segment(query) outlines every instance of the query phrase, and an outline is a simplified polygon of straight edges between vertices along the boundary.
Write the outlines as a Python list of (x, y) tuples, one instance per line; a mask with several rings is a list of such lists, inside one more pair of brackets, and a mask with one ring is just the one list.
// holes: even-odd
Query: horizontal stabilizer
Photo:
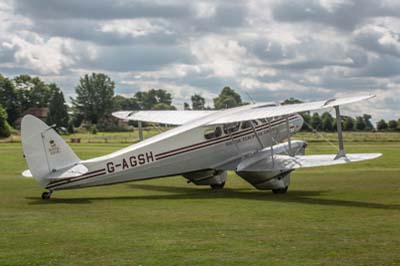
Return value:
[(266, 160), (261, 160), (251, 165), (247, 165), (246, 167), (242, 167), (239, 164), (237, 171), (254, 172), (271, 171), (282, 170), (284, 171), (302, 168), (336, 165), (348, 163), (374, 159), (383, 155), (380, 153), (360, 153), (358, 154), (346, 154), (346, 156), (335, 159), (336, 155), (335, 154), (321, 155), (299, 155), (295, 156), (281, 155), (275, 155), (273, 161), (272, 159)]
[(56, 172), (51, 173), (51, 175), (47, 178), (51, 181), (80, 176), (88, 172), (88, 168), (81, 164), (78, 164), (70, 168), (56, 171)]

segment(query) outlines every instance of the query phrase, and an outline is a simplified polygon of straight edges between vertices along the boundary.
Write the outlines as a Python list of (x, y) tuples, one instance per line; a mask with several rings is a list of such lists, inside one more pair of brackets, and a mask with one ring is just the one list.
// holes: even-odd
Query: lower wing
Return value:
[(273, 160), (271, 156), (268, 160), (260, 160), (250, 165), (246, 163), (246, 160), (238, 165), (236, 171), (256, 172), (271, 171), (285, 171), (303, 168), (336, 165), (374, 159), (383, 155), (380, 153), (356, 153), (354, 154), (347, 154), (344, 156), (336, 159), (336, 154), (316, 155), (298, 155), (294, 156), (282, 155), (274, 155)]

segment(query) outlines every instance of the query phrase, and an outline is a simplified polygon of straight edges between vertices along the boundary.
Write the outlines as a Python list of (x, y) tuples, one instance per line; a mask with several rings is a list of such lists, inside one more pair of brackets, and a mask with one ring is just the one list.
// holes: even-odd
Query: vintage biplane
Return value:
[[(71, 189), (113, 184), (125, 182), (181, 175), (196, 185), (208, 185), (215, 189), (222, 189), (227, 179), (227, 171), (234, 171), (257, 189), (271, 190), (275, 193), (286, 193), (290, 182), (290, 175), (293, 170), (308, 167), (326, 166), (373, 159), (379, 157), (381, 153), (368, 153), (346, 154), (344, 148), (339, 106), (353, 103), (372, 98), (372, 95), (367, 95), (288, 105), (281, 105), (274, 103), (264, 103), (252, 104), (224, 110), (196, 111), (120, 111), (112, 114), (119, 119), (138, 121), (140, 132), (142, 122), (175, 125), (171, 129), (110, 154), (87, 160), (81, 160), (58, 134), (50, 127), (34, 116), (28, 115), (22, 119), (22, 143), (24, 155), (29, 167), (22, 175), (33, 176), (47, 191), (42, 194), (42, 199), (49, 199), (54, 190)], [(339, 149), (337, 154), (317, 155), (305, 155), (306, 142), (298, 140), (291, 140), (291, 136), (302, 128), (304, 120), (299, 113), (333, 108), (336, 112)]]

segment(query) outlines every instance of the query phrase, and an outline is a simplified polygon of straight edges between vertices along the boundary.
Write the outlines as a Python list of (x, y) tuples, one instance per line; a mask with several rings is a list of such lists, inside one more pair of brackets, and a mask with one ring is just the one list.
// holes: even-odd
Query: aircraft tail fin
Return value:
[(43, 187), (47, 185), (51, 177), (54, 178), (56, 172), (63, 172), (62, 170), (68, 169), (80, 163), (80, 160), (68, 145), (56, 132), (53, 128), (47, 125), (39, 119), (31, 115), (25, 115), (21, 124), (21, 134), (24, 156), (29, 167), (30, 173)]

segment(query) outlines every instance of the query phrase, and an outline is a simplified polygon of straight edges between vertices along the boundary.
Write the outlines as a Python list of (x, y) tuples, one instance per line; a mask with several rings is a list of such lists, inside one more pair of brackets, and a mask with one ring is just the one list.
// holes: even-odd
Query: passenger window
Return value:
[(222, 135), (222, 131), (220, 127), (215, 127), (217, 128), (210, 128), (206, 129), (204, 133), (204, 137), (207, 139), (211, 139), (219, 137)]
[(215, 130), (215, 137), (220, 137), (222, 135), (222, 131), (220, 127), (217, 127)]
[(239, 130), (240, 126), (240, 122), (236, 122), (238, 123), (234, 123), (224, 124), (223, 129), (224, 133), (227, 134), (235, 132)]
[(241, 129), (251, 128), (252, 127), (251, 123), (253, 123), (256, 127), (258, 124), (259, 123), (255, 120), (251, 121), (246, 121), (242, 122)]
[(242, 121), (241, 129), (244, 129), (252, 127), (251, 126), (251, 122), (249, 121), (244, 121), (243, 123)]

